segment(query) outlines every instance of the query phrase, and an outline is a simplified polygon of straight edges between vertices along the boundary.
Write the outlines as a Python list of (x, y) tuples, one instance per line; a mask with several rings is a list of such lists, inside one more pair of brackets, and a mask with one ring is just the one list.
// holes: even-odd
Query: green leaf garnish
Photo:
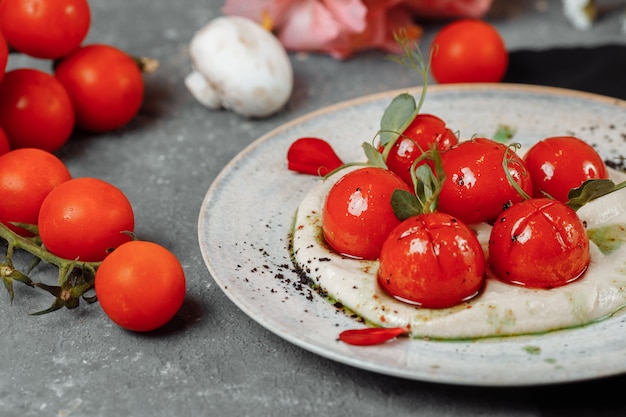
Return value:
[(598, 198), (623, 188), (626, 188), (626, 181), (616, 184), (611, 179), (589, 179), (582, 183), (580, 186), (569, 191), (567, 205), (571, 208), (576, 211), (587, 203)]
[(417, 107), (414, 97), (406, 92), (395, 97), (386, 109), (381, 119), (380, 141), (382, 146), (386, 147), (386, 145), (395, 141), (411, 122), (415, 116)]
[(364, 142), (362, 145), (363, 149), (368, 161), (368, 164), (373, 166), (388, 169), (386, 164), (383, 156), (372, 144), (368, 142)]
[(392, 193), (391, 202), (391, 206), (396, 217), (401, 221), (422, 213), (422, 205), (416, 196), (411, 192), (401, 189), (397, 189)]

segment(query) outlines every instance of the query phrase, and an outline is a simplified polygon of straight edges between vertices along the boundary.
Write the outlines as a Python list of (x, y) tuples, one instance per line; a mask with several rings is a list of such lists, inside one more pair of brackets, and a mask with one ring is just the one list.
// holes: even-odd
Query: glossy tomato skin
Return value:
[(386, 163), (389, 169), (397, 174), (409, 185), (413, 186), (411, 175), (411, 168), (415, 160), (426, 151), (433, 148), (443, 152), (458, 143), (458, 139), (454, 133), (448, 128), (443, 120), (436, 116), (429, 114), (418, 114), (405, 130), (392, 147), (387, 158)]
[(73, 131), (75, 118), (72, 103), (69, 96), (63, 86), (52, 76), (42, 71), (28, 68), (13, 69), (6, 73), (0, 85), (0, 125), (8, 136), (13, 149), (22, 148), (37, 148), (52, 152), (58, 150), (70, 137)]
[(340, 178), (332, 187), (325, 199), (322, 216), (322, 226), (323, 236), (327, 244), (338, 253), (348, 256), (361, 259), (377, 259), (386, 236), (399, 222), (393, 211), (391, 204), (391, 197), (394, 190), (399, 189), (411, 192), (410, 188), (404, 181), (391, 171), (377, 167), (363, 167), (347, 173)]
[(395, 228), (386, 239), (381, 252), (378, 274), (378, 282), (384, 290), (397, 299), (427, 308), (444, 308), (453, 306), (473, 297), (479, 293), (484, 284), (485, 259), (483, 250), (475, 234), (469, 227), (452, 216), (439, 212), (410, 217)]
[(545, 197), (546, 194), (562, 202), (568, 202), (568, 194), (571, 189), (579, 186), (588, 179), (608, 179), (608, 171), (601, 157), (593, 147), (577, 137), (569, 136), (560, 136), (547, 138), (533, 145), (524, 156), (524, 160), (533, 180), (534, 197)]
[(66, 259), (77, 259), (88, 262), (102, 261), (114, 248), (132, 239), (127, 232), (134, 232), (134, 213), (130, 202), (120, 189), (98, 178), (86, 178), (77, 178), (64, 182), (49, 193), (42, 203), (38, 219), (40, 237), (44, 245), (51, 253)]
[(496, 29), (486, 22), (472, 19), (461, 19), (445, 26), (438, 32), (433, 40), (433, 51), (431, 65), (431, 72), (436, 81), (440, 83), (488, 82), (500, 82), (505, 75), (508, 64), (508, 55), (504, 41)]
[(532, 180), (522, 159), (512, 150), (502, 144), (486, 138), (476, 138), (460, 143), (441, 155), (443, 168), (446, 177), (439, 197), (438, 210), (452, 215), (464, 222), (470, 224), (485, 222), (493, 222), (503, 210), (511, 204), (522, 201), (524, 197), (512, 186), (503, 168), (503, 161), (506, 153), (510, 159), (507, 166), (512, 178), (526, 194), (532, 195)]
[(8, 44), (18, 51), (37, 58), (48, 59), (58, 59), (70, 53), (78, 47), (85, 38), (90, 28), (91, 18), (90, 10), (87, 0), (1, 0), (0, 5), (0, 28), (7, 40)]
[(57, 186), (71, 179), (71, 174), (63, 162), (53, 154), (39, 149), (31, 148), (24, 148), (8, 152), (0, 157), (0, 205), (0, 221), (16, 233), (26, 236), (33, 235), (24, 229), (9, 223), (14, 222), (36, 225), (41, 205), (46, 196)]
[(584, 225), (573, 210), (561, 202), (546, 198), (528, 200), (514, 205), (502, 214), (493, 225), (489, 241), (489, 256), (488, 263), (492, 271), (500, 280), (517, 285), (535, 288), (552, 288), (561, 286), (580, 278), (586, 270), (590, 261), (589, 242)]
[(55, 70), (55, 76), (67, 90), (73, 102), (76, 114), (76, 123), (79, 128), (95, 132), (104, 132), (117, 129), (125, 125), (137, 114), (143, 101), (144, 87), (142, 74), (136, 62), (128, 55), (119, 49), (112, 46), (100, 44), (95, 44), (82, 47), (59, 62)]
[(184, 300), (186, 288), (186, 282), (183, 268), (175, 255), (165, 248), (155, 243), (135, 240), (123, 244), (114, 250), (101, 264), (96, 272), (95, 283), (96, 295), (103, 310), (112, 321), (124, 329), (140, 332), (155, 330), (170, 321), (180, 308)]

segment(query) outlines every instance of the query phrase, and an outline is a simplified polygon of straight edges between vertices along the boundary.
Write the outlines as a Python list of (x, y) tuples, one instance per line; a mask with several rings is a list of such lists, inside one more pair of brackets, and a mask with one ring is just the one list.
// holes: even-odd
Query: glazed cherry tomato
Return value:
[(523, 161), (513, 150), (502, 144), (486, 138), (475, 138), (471, 140), (462, 142), (441, 154), (443, 168), (446, 177), (439, 196), (438, 209), (455, 217), (468, 224), (484, 222), (493, 222), (503, 210), (512, 204), (523, 200), (524, 196), (518, 192), (511, 183), (505, 172), (503, 165), (504, 157), (508, 159), (507, 166), (511, 177), (527, 195), (532, 195), (532, 181)]
[(106, 45), (88, 45), (79, 49), (64, 59), (56, 66), (55, 76), (67, 90), (75, 106), (77, 126), (88, 131), (101, 132), (110, 131), (121, 127), (128, 123), (137, 113), (141, 106), (143, 99), (144, 87), (142, 73), (137, 63), (126, 53), (112, 46)]
[(45, 59), (58, 59), (70, 53), (79, 47), (89, 31), (91, 19), (89, 6), (87, 0), (1, 0), (0, 5), (0, 29), (3, 33), (9, 45), (16, 50), (33, 57)]
[(322, 220), (323, 235), (328, 245), (338, 253), (355, 258), (368, 259), (377, 259), (386, 236), (399, 222), (393, 211), (391, 204), (391, 197), (394, 190), (399, 189), (411, 192), (411, 188), (400, 178), (391, 171), (376, 167), (363, 167), (347, 173), (334, 184), (326, 197), (323, 209)]
[(500, 82), (504, 76), (508, 65), (508, 54), (503, 40), (495, 28), (491, 25), (483, 21), (470, 19), (462, 19), (446, 25), (438, 32), (433, 40), (433, 49), (431, 65), (431, 72), (436, 81), (440, 83), (485, 82)]
[(418, 114), (394, 144), (391, 149), (386, 159), (386, 163), (389, 169), (397, 174), (411, 186), (413, 186), (413, 182), (411, 176), (411, 169), (414, 162), (424, 152), (432, 148), (444, 151), (458, 143), (458, 139), (454, 133), (447, 127), (444, 121), (436, 116), (428, 114)]
[(70, 137), (73, 131), (75, 118), (72, 103), (69, 96), (63, 86), (52, 76), (42, 71), (29, 68), (21, 68), (12, 70), (6, 73), (0, 85), (0, 126), (5, 130), (13, 149), (22, 148), (37, 148), (52, 152), (58, 150)]
[(562, 202), (546, 198), (532, 199), (513, 205), (498, 218), (492, 229), (489, 241), (489, 266), (498, 278), (508, 283), (535, 288), (551, 288), (561, 286), (581, 277), (590, 263), (589, 241), (583, 224), (575, 212)]
[(585, 181), (589, 179), (608, 179), (608, 172), (602, 158), (592, 146), (578, 138), (570, 136), (561, 136), (548, 138), (533, 145), (525, 155), (524, 160), (533, 180), (534, 197), (543, 197), (547, 194), (553, 198), (563, 202), (568, 202), (568, 194), (571, 189), (578, 187)]
[(186, 288), (184, 271), (179, 261), (169, 250), (155, 243), (133, 240), (118, 247), (103, 261), (96, 272), (95, 283), (95, 291), (100, 304), (106, 314), (114, 323), (128, 330), (143, 332), (157, 329), (171, 320), (180, 308), (184, 300)]
[(88, 262), (100, 262), (115, 248), (131, 239), (128, 232), (134, 232), (134, 216), (132, 206), (123, 192), (111, 184), (97, 178), (77, 178), (65, 182), (51, 191), (42, 203), (38, 219), (40, 237), (44, 245), (51, 253), (66, 259), (77, 259)]
[(378, 275), (378, 281), (382, 288), (394, 297), (402, 301), (428, 308), (443, 308), (453, 306), (478, 294), (483, 287), (485, 265), (484, 252), (475, 234), (469, 227), (452, 216), (439, 212), (423, 214), (407, 218), (391, 232), (385, 241), (381, 251)]
[(11, 151), (0, 156), (0, 203), (0, 221), (14, 231), (26, 237), (32, 234), (21, 228), (9, 223), (14, 222), (36, 225), (41, 205), (46, 196), (58, 185), (71, 179), (70, 173), (63, 162), (51, 153), (39, 149), (29, 148), (24, 148)]
[(8, 60), (8, 46), (4, 37), (1, 31), (0, 32), (0, 81), (1, 81), (4, 75), (7, 66)]

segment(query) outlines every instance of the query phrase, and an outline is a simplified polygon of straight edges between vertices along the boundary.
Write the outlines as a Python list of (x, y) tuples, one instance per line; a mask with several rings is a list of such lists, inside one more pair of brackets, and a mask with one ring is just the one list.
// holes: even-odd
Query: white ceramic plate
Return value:
[[(358, 322), (341, 312), (305, 285), (293, 270), (288, 249), (288, 236), (295, 211), (301, 199), (319, 179), (287, 171), (286, 152), (291, 143), (301, 136), (316, 136), (328, 140), (345, 161), (363, 160), (361, 143), (374, 139), (383, 111), (394, 96), (407, 91), (417, 96), (420, 90), (403, 90), (383, 93), (334, 105), (297, 119), (265, 135), (246, 148), (226, 166), (207, 192), (199, 216), (199, 242), (204, 259), (213, 278), (229, 298), (244, 312), (264, 327), (293, 344), (332, 360), (371, 371), (410, 379), (468, 385), (510, 386), (557, 383), (597, 378), (626, 372), (626, 316), (620, 314), (586, 327), (542, 335), (463, 342), (442, 342), (402, 339), (378, 346), (361, 347), (349, 346), (336, 339), (342, 330), (361, 326)], [(430, 86), (422, 112), (437, 114), (465, 139), (475, 134), (491, 135), (501, 123), (516, 128), (515, 141), (529, 144), (548, 136), (575, 134), (596, 146), (604, 158), (618, 158), (626, 148), (626, 102), (611, 98), (560, 89), (500, 84), (474, 85)]]

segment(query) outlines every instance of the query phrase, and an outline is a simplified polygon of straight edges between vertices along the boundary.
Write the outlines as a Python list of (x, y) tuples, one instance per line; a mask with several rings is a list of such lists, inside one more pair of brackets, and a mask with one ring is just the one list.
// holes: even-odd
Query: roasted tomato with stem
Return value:
[(103, 261), (96, 272), (95, 283), (96, 295), (103, 310), (112, 321), (124, 329), (140, 332), (155, 330), (171, 320), (183, 304), (186, 288), (184, 270), (175, 255), (163, 246), (150, 242), (133, 240), (118, 247)]
[(95, 178), (74, 178), (61, 184), (48, 194), (41, 205), (38, 220), (40, 237), (45, 247), (52, 253), (62, 258), (90, 262), (101, 262), (113, 249), (132, 239), (131, 233), (134, 232), (134, 213), (130, 202), (121, 190), (108, 182)]
[(488, 245), (489, 253), (488, 264), (495, 275), (504, 282), (532, 288), (552, 288), (561, 286), (580, 278), (586, 270), (590, 262), (589, 241), (584, 225), (574, 210), (561, 202), (547, 198), (531, 199), (515, 204), (499, 216), (493, 226)]
[(550, 137), (538, 142), (530, 148), (524, 156), (524, 161), (533, 181), (534, 197), (541, 197), (549, 196), (562, 202), (567, 202), (570, 190), (578, 187), (588, 179), (608, 179), (608, 172), (602, 158), (592, 146), (577, 137), (569, 136), (559, 136), (557, 137)]
[(87, 0), (1, 0), (0, 5), (0, 28), (11, 47), (20, 52), (37, 58), (48, 59), (58, 59), (70, 53), (78, 48), (87, 35), (90, 27), (91, 17), (90, 9)]
[(503, 210), (512, 204), (522, 201), (528, 196), (532, 195), (532, 180), (521, 157), (510, 147), (486, 138), (475, 138), (470, 140), (461, 142), (441, 155), (443, 171), (445, 172), (445, 178), (439, 198), (438, 206), (440, 211), (453, 215), (462, 221), (469, 224), (484, 222), (493, 222)]
[(95, 44), (82, 47), (60, 61), (55, 68), (55, 76), (68, 92), (74, 105), (76, 116), (76, 125), (85, 130), (97, 132), (104, 132), (117, 129), (125, 125), (133, 119), (142, 105), (144, 90), (143, 74), (137, 62), (130, 56), (116, 47), (100, 44)]
[(34, 148), (24, 148), (8, 152), (0, 157), (0, 205), (0, 221), (16, 233), (29, 237), (33, 234), (22, 228), (11, 223), (22, 223), (32, 225), (37, 225), (41, 205), (46, 196), (58, 185), (71, 179), (71, 174), (63, 162), (57, 157), (49, 152)]
[(389, 169), (397, 174), (410, 185), (413, 186), (413, 182), (411, 174), (412, 165), (425, 151), (434, 148), (440, 151), (445, 151), (458, 143), (457, 137), (441, 118), (430, 114), (417, 114), (408, 126), (393, 144), (386, 157), (385, 161)]
[(19, 68), (7, 72), (0, 83), (0, 125), (7, 135), (13, 149), (22, 148), (37, 148), (52, 152), (58, 150), (70, 137), (74, 128), (75, 117), (72, 102), (65, 88), (52, 76), (40, 70), (28, 68)]
[(323, 236), (327, 244), (338, 253), (348, 256), (361, 259), (378, 259), (383, 242), (387, 235), (399, 222), (393, 211), (391, 204), (391, 197), (395, 189), (402, 189), (411, 193), (411, 189), (400, 177), (388, 170), (380, 167), (369, 166), (358, 168), (343, 175), (331, 188), (326, 197), (323, 208), (322, 221)]

